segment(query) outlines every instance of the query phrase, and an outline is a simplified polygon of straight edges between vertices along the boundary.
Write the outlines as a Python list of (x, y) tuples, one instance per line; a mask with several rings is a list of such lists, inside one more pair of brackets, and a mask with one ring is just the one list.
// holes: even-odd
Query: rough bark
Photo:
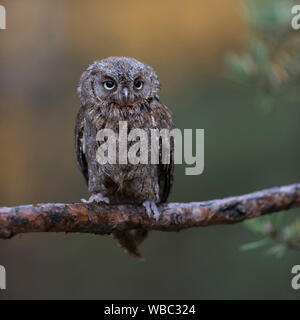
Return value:
[(148, 218), (143, 207), (136, 205), (109, 205), (101, 203), (84, 203), (64, 204), (54, 203), (30, 205), (25, 205), (14, 207), (0, 207), (0, 238), (7, 239), (19, 233), (42, 232), (71, 232), (101, 234), (109, 234), (115, 230), (127, 230), (141, 227), (148, 230), (171, 231), (179, 231), (186, 228), (224, 224), (231, 224), (258, 217), (275, 212), (286, 210), (300, 206), (300, 183), (292, 185), (272, 188), (244, 195), (217, 200), (187, 203), (167, 203), (160, 206), (161, 218), (157, 221), (153, 218)]

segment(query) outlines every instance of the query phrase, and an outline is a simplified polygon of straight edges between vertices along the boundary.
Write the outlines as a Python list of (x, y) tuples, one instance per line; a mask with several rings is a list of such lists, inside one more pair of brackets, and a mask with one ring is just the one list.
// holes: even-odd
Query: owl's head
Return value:
[(160, 86), (159, 80), (156, 74), (151, 67), (138, 61), (134, 58), (120, 57), (110, 57), (105, 59), (96, 61), (82, 74), (78, 88), (78, 92), (82, 106), (89, 106), (97, 104), (107, 104), (114, 103), (120, 106), (130, 106), (137, 103), (142, 103), (152, 98), (157, 97)]

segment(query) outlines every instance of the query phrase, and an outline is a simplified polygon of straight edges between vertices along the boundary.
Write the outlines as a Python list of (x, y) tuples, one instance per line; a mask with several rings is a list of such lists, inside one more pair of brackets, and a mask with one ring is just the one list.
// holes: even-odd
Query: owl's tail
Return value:
[(138, 250), (138, 246), (145, 240), (148, 234), (148, 231), (144, 229), (133, 229), (135, 230), (121, 231), (114, 231), (113, 234), (114, 237), (118, 242), (123, 249), (130, 255), (135, 258), (137, 258), (141, 260), (144, 260)]

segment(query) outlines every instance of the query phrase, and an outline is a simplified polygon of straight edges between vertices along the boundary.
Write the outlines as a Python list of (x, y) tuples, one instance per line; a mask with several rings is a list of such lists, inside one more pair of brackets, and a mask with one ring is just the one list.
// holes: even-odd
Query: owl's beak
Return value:
[(127, 87), (124, 87), (122, 90), (122, 100), (124, 103), (128, 103), (129, 99), (129, 91)]

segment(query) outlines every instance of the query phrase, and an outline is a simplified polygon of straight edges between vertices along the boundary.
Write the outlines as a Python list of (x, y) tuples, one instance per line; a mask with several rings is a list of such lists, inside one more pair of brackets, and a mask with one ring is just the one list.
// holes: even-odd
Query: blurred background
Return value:
[[(205, 128), (205, 170), (201, 176), (184, 176), (184, 165), (176, 167), (175, 184), (171, 199), (178, 202), (199, 201), (236, 195), (274, 186), (294, 183), (300, 180), (300, 153), (299, 142), (300, 130), (299, 85), (294, 83), (287, 93), (277, 93), (273, 102), (261, 103), (262, 87), (233, 80), (224, 60), (236, 64), (230, 53), (243, 54), (253, 33), (243, 13), (241, 0), (136, 1), (60, 0), (0, 0), (7, 10), (7, 30), (0, 30), (0, 207), (41, 202), (75, 202), (88, 195), (84, 180), (76, 164), (73, 133), (76, 114), (80, 106), (76, 91), (80, 75), (94, 60), (112, 56), (131, 56), (152, 66), (158, 74), (162, 83), (161, 100), (172, 110), (177, 128)], [(294, 264), (300, 264), (300, 252), (288, 250), (281, 260), (261, 249), (247, 252), (240, 249), (241, 245), (259, 239), (242, 224), (233, 225), (191, 229), (177, 233), (152, 232), (140, 249), (147, 261), (141, 263), (124, 254), (110, 236), (50, 233), (25, 234), (6, 241), (0, 241), (0, 264), (5, 266), (7, 271), (7, 291), (0, 291), (1, 299), (300, 299), (300, 293), (291, 288), (291, 269)], [(292, 219), (299, 217), (299, 209), (285, 213)]]

